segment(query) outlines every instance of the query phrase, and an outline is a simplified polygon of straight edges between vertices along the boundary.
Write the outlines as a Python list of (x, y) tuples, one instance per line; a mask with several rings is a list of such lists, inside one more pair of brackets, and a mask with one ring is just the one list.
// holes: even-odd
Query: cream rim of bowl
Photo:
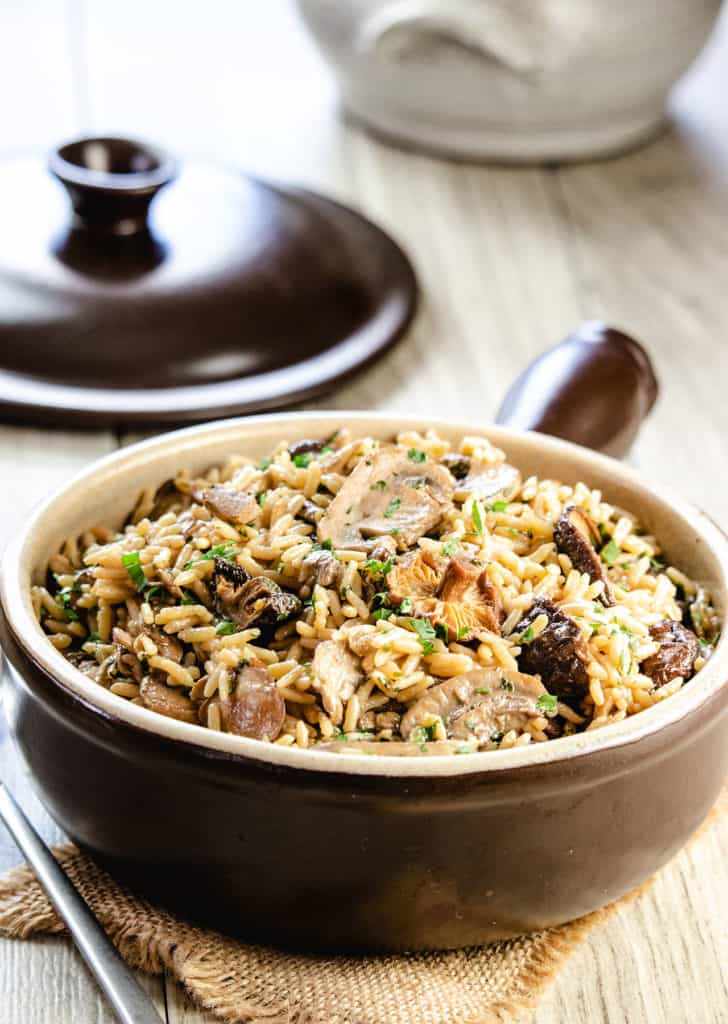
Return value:
[(76, 670), (48, 640), (33, 612), (29, 586), (66, 535), (105, 521), (122, 519), (143, 487), (155, 485), (185, 465), (199, 471), (235, 452), (264, 456), (278, 441), (329, 434), (344, 424), (360, 435), (387, 438), (407, 429), (434, 429), (442, 436), (485, 435), (510, 458), (512, 448), (518, 449), (514, 461), (548, 462), (548, 473), (575, 483), (578, 479), (606, 490), (605, 500), (610, 501), (610, 488), (624, 491), (628, 507), (641, 518), (640, 500), (674, 528), (675, 536), (694, 544), (701, 560), (713, 570), (710, 585), (719, 615), (725, 616), (728, 591), (728, 538), (707, 515), (669, 490), (651, 482), (615, 460), (556, 438), (468, 421), (375, 413), (339, 411), (325, 413), (289, 413), (237, 418), (174, 431), (116, 451), (85, 468), (39, 504), (5, 551), (0, 592), (8, 623), (26, 656), (67, 690), (109, 716), (165, 738), (256, 761), (312, 771), (382, 776), (449, 776), (498, 771), (565, 760), (637, 741), (675, 722), (704, 703), (724, 685), (723, 663), (728, 642), (723, 634), (711, 659), (683, 688), (663, 702), (618, 722), (587, 732), (528, 746), (460, 755), (403, 756), (342, 754), (270, 744), (171, 719), (114, 695)]

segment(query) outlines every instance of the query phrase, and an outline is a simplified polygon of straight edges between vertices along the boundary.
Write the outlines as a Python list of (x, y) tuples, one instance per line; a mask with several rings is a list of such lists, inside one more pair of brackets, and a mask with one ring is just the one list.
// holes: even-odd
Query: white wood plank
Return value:
[(21, 0), (3, 0), (0, 12), (0, 152), (32, 148), (44, 149), (79, 130), (79, 103), (72, 65), (73, 33), (68, 0), (33, 0), (33, 4)]

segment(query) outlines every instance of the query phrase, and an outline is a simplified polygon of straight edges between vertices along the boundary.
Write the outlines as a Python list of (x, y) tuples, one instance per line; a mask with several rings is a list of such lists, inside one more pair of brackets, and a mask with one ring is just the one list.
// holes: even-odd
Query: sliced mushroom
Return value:
[(196, 707), (190, 698), (179, 689), (168, 686), (151, 676), (147, 675), (140, 682), (140, 698), (145, 707), (159, 714), (185, 722), (196, 723), (198, 719)]
[(221, 485), (215, 485), (208, 488), (192, 488), (191, 494), (195, 501), (209, 509), (214, 515), (227, 522), (238, 525), (248, 525), (254, 523), (260, 517), (260, 507), (254, 495), (243, 491), (239, 491), (232, 487)]
[(538, 699), (548, 693), (538, 678), (510, 670), (484, 668), (474, 670), (431, 687), (415, 703), (402, 718), (401, 733), (410, 742), (425, 741), (428, 735), (427, 731), (434, 716), (442, 721), (448, 738), (471, 743), (479, 749), (495, 746), (505, 734), (512, 730), (522, 732), (530, 720), (545, 714), (538, 706)]
[(407, 555), (387, 574), (386, 581), (389, 592), (389, 604), (398, 608), (407, 597), (411, 603), (411, 614), (418, 618), (427, 618), (434, 624), (446, 627), (449, 639), (466, 639), (480, 630), (499, 632), (503, 617), (502, 605), (497, 591), (491, 582), (486, 569), (462, 558), (443, 559), (431, 552), (420, 550)]
[(134, 648), (134, 637), (127, 631), (115, 626), (112, 630), (112, 639), (115, 651), (115, 667), (120, 674), (130, 676), (139, 684), (144, 673), (144, 667)]
[(297, 514), (302, 520), (312, 526), (316, 526), (324, 511), (322, 507), (309, 499), (305, 499), (300, 508)]
[(320, 453), (326, 445), (325, 441), (318, 439), (302, 439), (289, 446), (288, 451), (292, 458), (298, 455), (310, 453)]
[(578, 506), (570, 505), (563, 512), (555, 526), (553, 537), (558, 550), (569, 557), (574, 568), (580, 573), (586, 573), (592, 582), (603, 581), (604, 587), (600, 599), (605, 606), (615, 605), (605, 565), (598, 554), (597, 547), (601, 538), (590, 518)]
[[(568, 704), (578, 704), (589, 690), (589, 678), (586, 668), (588, 656), (585, 640), (577, 623), (547, 599), (537, 599), (515, 628), (521, 635), (521, 652), (518, 658), (519, 667), (525, 672), (540, 676), (549, 691)], [(544, 629), (533, 638), (528, 638), (529, 629), (540, 615), (545, 615), (548, 621)]]
[(150, 638), (157, 648), (159, 655), (178, 663), (181, 662), (184, 652), (183, 646), (178, 639), (165, 632), (157, 627), (145, 625), (140, 632)]
[(407, 452), (398, 446), (387, 446), (368, 459), (362, 459), (346, 480), (318, 524), (318, 540), (331, 540), (335, 547), (370, 551), (374, 541), (384, 536), (392, 536), (400, 550), (407, 550), (423, 535), (438, 526), (450, 505), (453, 488), (453, 479), (444, 467), (429, 461), (417, 463), (408, 458)]
[(184, 595), (182, 588), (176, 583), (172, 572), (166, 569), (158, 569), (156, 573), (158, 580), (167, 592), (178, 599), (182, 599)]
[(520, 488), (522, 480), (520, 472), (513, 466), (504, 462), (493, 465), (476, 460), (471, 460), (469, 471), (463, 479), (459, 479), (456, 488), (457, 492), (467, 492), (469, 496), (488, 502), (494, 499), (501, 500), (508, 502), (514, 500)]
[(312, 664), (313, 688), (320, 693), (323, 705), (335, 726), (341, 723), (343, 716), (343, 706), (353, 694), (357, 687), (365, 679), (359, 660), (348, 648), (344, 639), (322, 641), (316, 647)]
[(652, 679), (656, 688), (660, 688), (680, 676), (685, 682), (693, 676), (695, 669), (695, 662), (700, 653), (699, 641), (693, 632), (675, 620), (664, 619), (650, 627), (650, 636), (661, 645), (656, 653), (646, 659), (641, 666), (641, 671)]
[(277, 738), (283, 726), (286, 712), (284, 699), (267, 669), (262, 664), (250, 663), (239, 670), (230, 700), (221, 702), (221, 717), (226, 730), (234, 734), (271, 742)]
[(243, 628), (253, 625), (260, 628), (278, 625), (299, 614), (302, 608), (301, 601), (294, 595), (284, 590), (273, 581), (263, 576), (252, 577), (235, 563), (216, 557), (213, 578), (214, 605), (218, 614), (235, 622)]
[(300, 578), (301, 582), (311, 584), (315, 583), (323, 587), (336, 587), (341, 580), (343, 569), (342, 564), (331, 551), (324, 549), (313, 550), (303, 559)]

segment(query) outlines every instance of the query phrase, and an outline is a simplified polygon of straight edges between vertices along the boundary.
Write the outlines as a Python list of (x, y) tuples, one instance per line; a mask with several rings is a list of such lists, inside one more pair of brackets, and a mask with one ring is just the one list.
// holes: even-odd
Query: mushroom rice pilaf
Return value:
[(142, 495), (121, 533), (101, 526), (68, 540), (49, 563), (46, 585), (32, 588), (35, 610), (52, 643), (82, 672), (115, 694), (165, 716), (260, 740), (345, 753), (458, 754), (535, 743), (621, 720), (671, 696), (702, 667), (720, 633), (710, 596), (677, 568), (663, 564), (658, 541), (643, 530), (633, 513), (607, 504), (598, 490), (532, 477), (525, 479), (485, 437), (464, 437), (457, 447), (431, 433), (405, 432), (389, 443), (339, 430), (333, 437), (281, 443), (262, 463), (238, 454), (198, 478), (184, 472)]

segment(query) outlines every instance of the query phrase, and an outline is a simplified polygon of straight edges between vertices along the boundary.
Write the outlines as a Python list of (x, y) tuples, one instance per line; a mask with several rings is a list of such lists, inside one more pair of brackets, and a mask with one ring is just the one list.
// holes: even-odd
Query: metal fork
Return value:
[(0, 781), (0, 818), (30, 865), (55, 908), (65, 923), (79, 951), (114, 1010), (120, 1024), (161, 1024), (161, 1019), (154, 1006), (101, 927), (7, 788)]

